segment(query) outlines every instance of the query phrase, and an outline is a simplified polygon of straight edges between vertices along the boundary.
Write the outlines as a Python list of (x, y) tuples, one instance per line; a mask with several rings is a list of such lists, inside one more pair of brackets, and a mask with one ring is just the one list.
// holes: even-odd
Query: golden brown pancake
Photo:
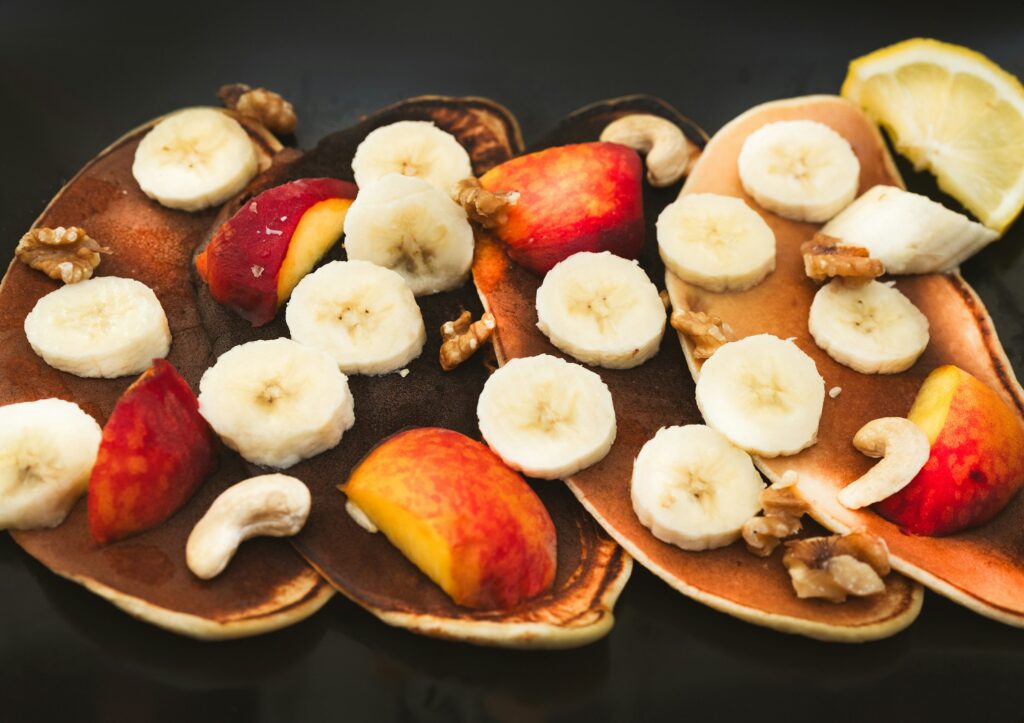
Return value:
[[(841, 604), (797, 598), (781, 561), (782, 548), (765, 560), (747, 552), (741, 542), (713, 551), (689, 552), (656, 539), (636, 518), (629, 495), (633, 461), (642, 446), (660, 427), (703, 422), (694, 402), (694, 385), (675, 337), (669, 332), (655, 358), (632, 370), (595, 369), (610, 388), (617, 413), (618, 436), (606, 459), (566, 481), (571, 490), (611, 536), (642, 564), (683, 594), (743, 620), (779, 630), (826, 640), (857, 642), (887, 637), (907, 627), (920, 612), (923, 595), (921, 587), (896, 573), (886, 578), (886, 593)], [(500, 360), (550, 353), (572, 360), (555, 348), (536, 327), (535, 295), (541, 279), (509, 260), (501, 244), (489, 236), (479, 239), (473, 274), (480, 294), (497, 319), (497, 351)], [(596, 140), (603, 128), (614, 119), (629, 113), (654, 113), (677, 123), (695, 145), (702, 148), (707, 138), (697, 126), (660, 100), (637, 96), (592, 105), (566, 118), (537, 148)], [(674, 199), (676, 189), (644, 188), (647, 238), (640, 262), (655, 284), (665, 276), (655, 243), (654, 223), (662, 208)], [(700, 154), (702, 159), (715, 150), (711, 144)]]
[[(275, 630), (310, 616), (332, 596), (333, 590), (284, 541), (265, 539), (244, 544), (224, 574), (208, 583), (197, 579), (186, 567), (184, 549), (189, 532), (219, 492), (247, 475), (235, 456), (224, 453), (219, 470), (182, 509), (162, 525), (127, 540), (103, 546), (95, 545), (89, 533), (85, 498), (79, 501), (65, 522), (56, 529), (11, 533), (18, 544), (54, 572), (81, 584), (138, 618), (182, 634), (207, 639), (239, 637)], [(191, 214), (165, 208), (143, 196), (130, 172), (136, 145), (154, 121), (122, 137), (88, 164), (57, 194), (37, 221), (36, 226), (80, 225), (113, 251), (100, 265), (98, 275), (120, 275), (138, 279), (153, 288), (166, 311), (173, 337), (169, 359), (195, 389), (210, 359), (210, 343), (200, 324), (188, 269), (193, 248), (206, 236), (216, 211)], [(122, 392), (134, 379), (84, 379), (52, 369), (33, 353), (24, 334), (23, 320), (39, 298), (60, 285), (20, 262), (12, 262), (0, 288), (0, 405), (55, 396), (76, 402), (103, 424)], [(245, 123), (260, 152), (262, 165), (267, 167), (281, 146), (264, 129)]]
[[(508, 611), (477, 611), (457, 606), (382, 535), (367, 533), (347, 516), (344, 496), (336, 487), (375, 444), (405, 427), (442, 426), (478, 438), (476, 402), (488, 374), (481, 354), (449, 373), (439, 366), (440, 326), (467, 308), (479, 317), (482, 308), (471, 283), (460, 289), (417, 299), (429, 334), (422, 355), (408, 365), (409, 375), (352, 376), (348, 379), (355, 403), (356, 423), (336, 447), (288, 470), (308, 485), (313, 497), (312, 511), (303, 531), (291, 541), (297, 550), (340, 592), (384, 621), (423, 634), (481, 644), (511, 647), (572, 647), (606, 635), (613, 623), (612, 608), (631, 571), (631, 560), (586, 514), (562, 485), (531, 482), (555, 522), (558, 546), (557, 576), (552, 591)], [(359, 143), (374, 128), (401, 120), (429, 120), (453, 135), (466, 147), (478, 175), (522, 150), (518, 127), (508, 111), (489, 100), (429, 97), (405, 101), (371, 116), (358, 125), (327, 136), (313, 150), (274, 167), (256, 184), (255, 189), (302, 177), (329, 176), (352, 181), (351, 160)], [(197, 281), (200, 317), (217, 355), (242, 342), (289, 335), (283, 316), (257, 330), (211, 298), (204, 284)], [(326, 260), (345, 259), (342, 244), (336, 245)], [(246, 202), (244, 196), (222, 211), (222, 219)], [(253, 475), (266, 470), (250, 465)]]
[[(818, 226), (788, 220), (758, 208), (775, 233), (777, 244), (777, 269), (760, 284), (746, 293), (708, 294), (669, 275), (668, 286), (674, 305), (706, 311), (730, 323), (738, 337), (765, 332), (784, 338), (795, 337), (797, 345), (813, 358), (828, 388), (839, 386), (843, 391), (834, 399), (826, 397), (817, 443), (797, 456), (756, 460), (761, 470), (773, 481), (791, 468), (800, 474), (800, 490), (812, 500), (814, 518), (836, 532), (862, 527), (887, 540), (893, 568), (976, 612), (1011, 625), (1024, 627), (1024, 496), (1020, 495), (994, 520), (977, 529), (942, 538), (908, 535), (869, 510), (851, 511), (839, 504), (836, 493), (875, 463), (852, 447), (853, 434), (866, 422), (884, 416), (905, 416), (925, 376), (938, 365), (956, 364), (988, 384), (1024, 416), (1024, 397), (984, 306), (959, 273), (893, 277), (897, 286), (929, 318), (931, 341), (921, 358), (906, 372), (890, 375), (863, 375), (836, 362), (814, 344), (807, 327), (808, 310), (817, 286), (805, 278), (799, 245), (812, 236)], [(737, 158), (745, 137), (764, 124), (778, 120), (811, 119), (828, 125), (849, 140), (861, 164), (860, 193), (877, 184), (904, 185), (875, 125), (852, 103), (834, 96), (812, 96), (764, 104), (737, 117), (714, 136), (686, 183), (683, 192), (711, 192), (741, 197), (756, 209), (756, 203), (744, 194), (738, 177)], [(694, 375), (698, 371), (686, 349)]]

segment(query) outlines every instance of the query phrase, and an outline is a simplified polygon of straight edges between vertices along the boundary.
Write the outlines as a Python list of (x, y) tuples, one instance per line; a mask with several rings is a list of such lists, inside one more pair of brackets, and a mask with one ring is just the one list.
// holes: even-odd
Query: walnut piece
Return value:
[(507, 222), (508, 218), (508, 209), (516, 204), (520, 195), (518, 191), (505, 191), (493, 192), (483, 188), (476, 177), (469, 177), (458, 182), (451, 191), (455, 200), (466, 212), (469, 219), (486, 229), (494, 228)]
[(56, 280), (61, 280), (67, 284), (76, 283), (90, 278), (101, 261), (101, 254), (110, 254), (110, 249), (100, 245), (80, 227), (35, 228), (31, 230), (20, 239), (15, 251), (16, 258)]
[(497, 323), (494, 317), (490, 312), (485, 312), (479, 321), (471, 322), (472, 317), (469, 311), (463, 311), (457, 320), (445, 322), (441, 327), (442, 343), (440, 350), (440, 363), (443, 371), (451, 371), (469, 358), (483, 345), (490, 339)]
[(222, 86), (217, 93), (218, 97), (226, 107), (242, 115), (256, 120), (277, 135), (287, 135), (293, 133), (298, 120), (292, 104), (276, 93), (264, 88), (252, 88), (246, 84), (236, 83)]
[(880, 259), (871, 258), (867, 249), (857, 246), (843, 245), (839, 239), (819, 232), (810, 240), (801, 245), (806, 275), (814, 281), (823, 282), (835, 277), (841, 278), (850, 285), (862, 285), (886, 273), (884, 266)]
[(890, 570), (887, 547), (882, 540), (864, 531), (857, 531), (844, 535), (810, 538), (787, 542), (783, 562), (789, 573), (795, 590), (799, 598), (822, 598), (836, 603), (845, 601), (848, 596), (866, 596), (881, 593), (885, 588), (883, 577), (889, 574)]
[(670, 323), (673, 328), (690, 338), (695, 346), (693, 353), (696, 359), (707, 359), (720, 347), (733, 339), (732, 329), (718, 318), (702, 312), (685, 309), (677, 309), (671, 314)]
[(760, 497), (763, 514), (752, 518), (745, 523), (742, 529), (742, 535), (749, 552), (762, 557), (770, 556), (783, 539), (796, 534), (802, 527), (801, 518), (808, 511), (809, 506), (798, 490), (796, 473), (791, 470), (786, 472), (782, 480), (763, 490)]

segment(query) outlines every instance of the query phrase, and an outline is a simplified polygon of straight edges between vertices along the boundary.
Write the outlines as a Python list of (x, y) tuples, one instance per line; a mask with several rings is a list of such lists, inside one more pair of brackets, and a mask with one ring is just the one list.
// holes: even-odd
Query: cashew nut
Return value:
[(910, 420), (904, 418), (886, 417), (867, 422), (854, 436), (853, 445), (866, 456), (882, 459), (866, 473), (840, 491), (838, 498), (841, 504), (850, 509), (858, 509), (878, 502), (894, 494), (910, 483), (928, 460), (930, 453), (930, 443), (924, 432)]
[(288, 537), (299, 532), (305, 524), (312, 503), (309, 489), (299, 479), (281, 474), (269, 474), (251, 478), (233, 485), (218, 496), (201, 520), (197, 523), (189, 537), (186, 548), (186, 561), (190, 570), (200, 579), (210, 579), (221, 573), (233, 557), (240, 543), (255, 536)]
[(646, 156), (647, 178), (651, 186), (662, 187), (671, 185), (680, 179), (687, 170), (691, 152), (690, 144), (680, 128), (666, 119), (658, 116), (646, 114), (632, 114), (621, 117), (605, 127), (600, 137), (601, 141), (623, 144)]

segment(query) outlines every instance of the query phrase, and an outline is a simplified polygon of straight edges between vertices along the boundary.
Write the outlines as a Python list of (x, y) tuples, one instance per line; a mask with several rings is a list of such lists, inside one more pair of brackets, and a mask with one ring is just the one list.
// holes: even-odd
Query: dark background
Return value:
[[(519, 117), (527, 144), (573, 109), (599, 99), (641, 92), (660, 95), (710, 132), (758, 102), (797, 94), (838, 92), (848, 60), (886, 44), (919, 35), (959, 42), (981, 51), (1018, 76), (1024, 76), (1024, 3), (932, 4), (792, 3), (619, 3), (612, 5), (474, 1), (406, 6), (374, 0), (355, 6), (339, 2), (318, 6), (283, 0), (273, 5), (160, 3), (52, 5), (2, 0), (0, 9), (0, 242), (5, 258), (61, 184), (111, 141), (133, 126), (178, 107), (213, 102), (220, 83), (242, 81), (275, 89), (294, 102), (301, 119), (297, 142), (302, 147), (392, 101), (422, 93), (486, 95), (503, 103)], [(1007, 720), (1024, 720), (1024, 631), (997, 625), (929, 593), (919, 622), (893, 639), (859, 646), (827, 645), (746, 625), (687, 600), (638, 567), (617, 606), (617, 626), (609, 638), (583, 649), (558, 653), (495, 651), (423, 639), (388, 628), (340, 597), (298, 627), (256, 639), (218, 644), (195, 643), (136, 622), (101, 600), (48, 572), (3, 536), (0, 540), (0, 723), (40, 720), (114, 721), (609, 720)], [(963, 268), (991, 310), (1019, 377), (1024, 371), (1024, 221)], [(906, 174), (912, 189), (933, 193), (929, 179)]]

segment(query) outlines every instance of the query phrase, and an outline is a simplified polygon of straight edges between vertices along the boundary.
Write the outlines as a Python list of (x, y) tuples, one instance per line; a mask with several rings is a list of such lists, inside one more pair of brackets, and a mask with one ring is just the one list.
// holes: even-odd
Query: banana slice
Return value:
[(155, 125), (140, 142), (135, 154), (132, 172), (143, 193), (170, 208), (194, 211), (220, 204), (240, 192), (258, 172), (258, 157), (252, 141), (238, 122), (224, 113), (211, 108), (193, 108), (174, 113)]
[(447, 195), (458, 182), (473, 175), (470, 158), (467, 152), (453, 135), (439, 129), (429, 121), (400, 121), (374, 130), (365, 137), (356, 150), (352, 163), (355, 182), (360, 189), (367, 187), (389, 174), (395, 173), (422, 179)]
[(999, 236), (996, 232), (926, 197), (892, 186), (878, 185), (869, 189), (834, 218), (822, 229), (823, 233), (839, 238), (845, 243), (866, 247), (871, 256), (883, 261), (887, 274), (912, 274), (950, 271)]
[(713, 292), (746, 290), (758, 284), (775, 269), (776, 245), (774, 233), (765, 221), (741, 199), (712, 193), (695, 193), (684, 195), (664, 209), (657, 220), (657, 238), (661, 257), (667, 268), (683, 280)]
[(52, 398), (0, 407), (0, 529), (20, 529), (52, 528), (61, 524), (79, 497), (86, 491), (101, 439), (101, 429), (97, 422), (74, 403)]
[(876, 280), (854, 289), (840, 280), (834, 280), (817, 291), (811, 306), (808, 321), (809, 331), (816, 344), (838, 362), (864, 374), (901, 372), (912, 366), (924, 351), (929, 341), (929, 325), (927, 319), (908, 298), (897, 289)]
[(616, 420), (610, 392), (597, 373), (549, 354), (510, 360), (487, 380), (478, 400), (477, 412), (480, 430), (484, 439), (508, 465), (530, 476), (548, 479), (564, 478), (601, 460), (608, 452), (616, 436)]
[(723, 345), (702, 365), (696, 385), (696, 402), (707, 424), (745, 451), (767, 457), (795, 454), (815, 442), (824, 400), (824, 382), (813, 360), (793, 343), (767, 334), (759, 334)]
[(582, 362), (610, 368), (633, 368), (657, 354), (665, 328), (666, 312), (657, 289), (636, 261), (627, 260), (606, 251), (601, 253), (583, 252), (577, 253), (555, 265), (546, 275), (536, 294), (538, 326), (554, 345)]
[(840, 135), (824, 124), (807, 120), (770, 122), (750, 134), (744, 142), (738, 158), (739, 175), (744, 190), (762, 207), (784, 217), (801, 221), (820, 223), (829, 220), (853, 200), (859, 187), (860, 164), (849, 143)]
[(722, 434), (704, 425), (687, 425), (660, 429), (641, 449), (634, 464), (631, 485), (632, 504), (639, 519), (657, 538), (686, 550), (700, 551), (726, 546), (739, 538), (744, 523), (761, 510), (760, 496), (764, 484), (749, 455), (729, 442)]
[(205, 372), (200, 382), (199, 410), (225, 443), (252, 463), (282, 469), (338, 445), (344, 432), (354, 425), (354, 407), (347, 378), (328, 354), (285, 338), (255, 341), (239, 345), (222, 354), (214, 365)]
[(361, 189), (346, 216), (344, 224), (345, 246), (349, 259), (365, 260), (398, 272), (417, 296), (433, 294), (458, 287), (466, 280), (472, 261), (474, 244), (473, 232), (465, 213), (448, 195), (424, 180), (392, 173)]
[(365, 261), (332, 261), (306, 277), (295, 287), (286, 310), (286, 320), (291, 336), (295, 341), (327, 352), (346, 374), (383, 374), (401, 368), (420, 355), (427, 337), (420, 310), (410, 289), (398, 273)]
[(24, 329), (32, 349), (52, 367), (82, 377), (111, 378), (139, 374), (149, 368), (153, 359), (165, 357), (170, 349), (171, 335), (163, 308), (151, 289), (137, 280), (117, 277), (98, 277), (74, 284), (66, 285), (40, 298), (25, 320)]

